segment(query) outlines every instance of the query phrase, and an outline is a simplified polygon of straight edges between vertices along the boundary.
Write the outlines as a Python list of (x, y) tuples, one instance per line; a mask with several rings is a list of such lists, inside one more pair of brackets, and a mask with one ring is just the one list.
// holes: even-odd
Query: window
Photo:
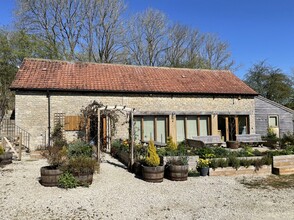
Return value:
[(186, 139), (187, 138), (192, 138), (196, 136), (206, 136), (211, 134), (210, 130), (210, 116), (177, 116), (176, 121), (177, 137), (177, 141), (180, 142)]
[(166, 116), (134, 116), (135, 124), (134, 128), (135, 132), (135, 139), (138, 140), (146, 141), (153, 140), (157, 142), (164, 143), (166, 143), (166, 139), (168, 135), (168, 127), (167, 129), (168, 121), (168, 117)]
[(238, 118), (239, 134), (248, 134), (249, 132), (249, 117), (247, 116), (238, 116)]
[(268, 123), (269, 123), (269, 127), (278, 127), (278, 116), (269, 116)]

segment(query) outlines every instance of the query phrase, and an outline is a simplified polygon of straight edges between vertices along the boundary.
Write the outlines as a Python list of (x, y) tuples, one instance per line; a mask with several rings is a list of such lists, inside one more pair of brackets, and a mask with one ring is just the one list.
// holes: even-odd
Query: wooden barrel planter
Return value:
[(12, 152), (5, 152), (4, 154), (0, 155), (0, 165), (6, 165), (12, 163), (12, 156), (13, 156)]
[(154, 167), (144, 166), (142, 164), (142, 176), (145, 181), (150, 182), (158, 183), (163, 181), (164, 175), (164, 166), (158, 166)]
[(41, 167), (41, 178), (40, 183), (44, 186), (52, 187), (54, 186), (58, 186), (58, 180), (60, 176), (61, 176), (63, 172), (60, 170), (51, 166), (44, 166), (46, 167)]
[(166, 170), (167, 178), (173, 181), (186, 181), (188, 177), (188, 173), (189, 165), (167, 165)]
[(78, 174), (73, 174), (73, 175), (77, 181), (80, 185), (91, 185), (93, 181), (93, 173), (82, 173)]

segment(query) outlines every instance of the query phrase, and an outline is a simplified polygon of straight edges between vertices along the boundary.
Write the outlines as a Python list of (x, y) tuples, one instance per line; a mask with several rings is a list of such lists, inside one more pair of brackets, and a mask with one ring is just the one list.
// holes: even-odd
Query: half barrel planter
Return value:
[(188, 175), (189, 165), (167, 165), (166, 168), (166, 174), (167, 178), (173, 181), (186, 181), (188, 177)]
[(93, 181), (93, 173), (89, 173), (91, 172), (87, 173), (86, 172), (84, 173), (78, 173), (80, 174), (74, 173), (73, 175), (79, 184), (84, 185), (84, 186), (91, 185)]
[(163, 181), (164, 175), (164, 166), (160, 166), (152, 167), (142, 165), (142, 176), (143, 180), (144, 180), (148, 182), (159, 183)]
[(48, 187), (51, 187), (58, 186), (58, 181), (60, 176), (62, 175), (63, 171), (60, 170), (60, 169), (50, 166), (44, 166), (43, 168), (42, 166), (40, 170), (41, 174), (41, 179), (40, 181), (41, 185)]
[(5, 152), (4, 154), (0, 155), (0, 165), (4, 165), (11, 164), (12, 162), (13, 153), (11, 152)]

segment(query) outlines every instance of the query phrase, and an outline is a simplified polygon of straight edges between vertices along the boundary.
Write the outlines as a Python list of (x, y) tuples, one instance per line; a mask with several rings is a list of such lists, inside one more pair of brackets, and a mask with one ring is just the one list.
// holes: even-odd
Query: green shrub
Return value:
[(67, 166), (64, 167), (63, 169), (64, 169), (75, 175), (86, 174), (93, 174), (95, 170), (95, 165), (96, 167), (97, 162), (91, 158), (86, 156), (80, 156), (76, 157), (73, 157), (69, 159)]
[(70, 158), (73, 157), (85, 156), (90, 157), (92, 156), (92, 146), (89, 144), (79, 139), (70, 143), (68, 147), (68, 155)]
[(210, 160), (210, 167), (213, 169), (217, 169), (215, 168), (219, 167), (219, 165), (218, 160), (214, 159)]
[(218, 165), (218, 167), (225, 168), (223, 167), (228, 167), (229, 165), (229, 161), (226, 159), (220, 158), (222, 159), (217, 159)]
[(243, 166), (247, 168), (251, 165), (252, 165), (252, 160), (250, 159), (241, 159), (240, 162), (240, 166)]
[(65, 138), (63, 136), (63, 132), (62, 125), (59, 123), (57, 123), (54, 128), (54, 130), (51, 136), (51, 140), (53, 141), (53, 146), (58, 147), (61, 149), (62, 148), (65, 146), (67, 146), (67, 142)]
[(234, 156), (230, 156), (228, 159), (229, 166), (231, 166), (237, 170), (240, 166), (240, 159), (238, 159), (238, 158)]
[(3, 146), (1, 144), (0, 146), (0, 155), (4, 154), (5, 150)]
[(214, 149), (214, 154), (216, 158), (223, 158), (228, 156), (229, 155), (229, 151), (221, 147), (217, 147), (215, 148)]
[(261, 160), (262, 160), (262, 164), (267, 165), (272, 165), (273, 160), (271, 156), (270, 155), (267, 155), (263, 156)]
[(212, 154), (214, 154), (214, 152), (213, 148), (205, 147), (201, 148), (197, 148), (195, 151), (196, 155), (197, 155), (201, 158), (205, 158), (205, 155)]
[(149, 166), (154, 167), (159, 165), (160, 163), (160, 159), (156, 151), (156, 147), (154, 146), (154, 142), (150, 140), (148, 145), (147, 154), (145, 161), (146, 165)]
[(62, 188), (68, 189), (69, 188), (76, 188), (78, 185), (78, 183), (74, 176), (69, 172), (65, 172), (59, 177), (58, 182), (58, 186)]
[(290, 145), (294, 145), (294, 133), (287, 132), (289, 133), (284, 134), (282, 138), (281, 137), (281, 142), (282, 148), (284, 148)]

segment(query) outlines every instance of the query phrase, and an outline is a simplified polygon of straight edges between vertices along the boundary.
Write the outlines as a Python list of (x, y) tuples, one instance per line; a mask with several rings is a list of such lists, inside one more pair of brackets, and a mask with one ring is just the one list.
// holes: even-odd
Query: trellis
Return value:
[(134, 128), (133, 117), (133, 113), (135, 110), (135, 108), (129, 108), (125, 106), (120, 106), (114, 105), (116, 106), (104, 106), (97, 109), (98, 125), (98, 132), (97, 137), (98, 135), (97, 152), (97, 160), (101, 159), (100, 158), (101, 153), (100, 152), (100, 128), (99, 130), (100, 124), (100, 119), (101, 111), (110, 110), (115, 110), (127, 112), (130, 114), (130, 122), (131, 126), (130, 131), (130, 140), (131, 138), (130, 147), (130, 166), (132, 166), (134, 162)]

